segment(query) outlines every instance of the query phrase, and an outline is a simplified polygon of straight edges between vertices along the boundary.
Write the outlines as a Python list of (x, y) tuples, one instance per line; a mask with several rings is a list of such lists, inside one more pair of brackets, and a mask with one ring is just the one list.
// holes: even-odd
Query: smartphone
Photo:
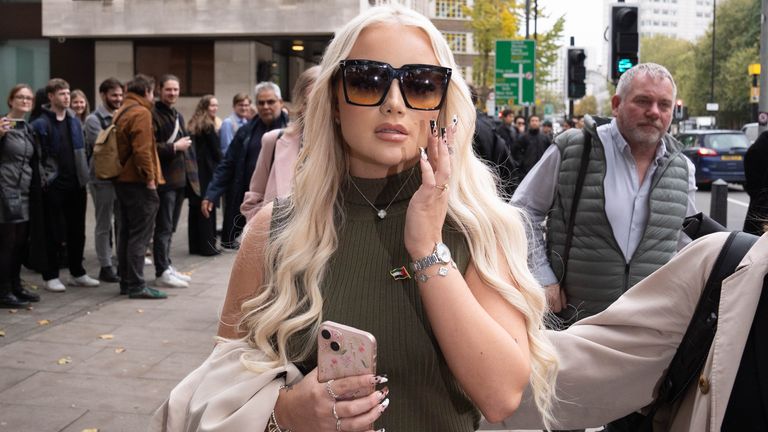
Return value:
[(377, 347), (375, 336), (363, 330), (329, 321), (321, 323), (318, 335), (318, 382), (326, 382), (335, 379), (359, 375), (376, 373)]
[(26, 120), (22, 118), (20, 119), (9, 118), (7, 119), (10, 123), (10, 128), (18, 129), (22, 129)]

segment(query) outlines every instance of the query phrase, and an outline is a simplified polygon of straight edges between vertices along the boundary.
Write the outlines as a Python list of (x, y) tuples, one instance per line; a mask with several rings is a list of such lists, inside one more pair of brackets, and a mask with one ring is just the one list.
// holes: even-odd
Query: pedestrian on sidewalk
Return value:
[(157, 286), (173, 288), (187, 288), (191, 278), (179, 272), (172, 266), (171, 251), (172, 238), (177, 228), (184, 199), (188, 195), (200, 196), (200, 189), (196, 154), (183, 117), (175, 108), (180, 92), (180, 79), (173, 75), (165, 75), (159, 80), (160, 98), (156, 101), (152, 110), (156, 144), (165, 183), (158, 186), (157, 192), (160, 200), (160, 204), (156, 218), (153, 240), (153, 254)]
[(155, 220), (159, 205), (157, 185), (164, 183), (152, 126), (152, 108), (154, 97), (154, 79), (145, 75), (139, 74), (126, 84), (126, 94), (123, 104), (116, 114), (114, 122), (118, 131), (117, 138), (120, 159), (123, 164), (123, 169), (115, 181), (115, 191), (120, 208), (119, 213), (120, 218), (117, 247), (118, 261), (120, 272), (120, 293), (132, 298), (149, 299), (160, 299), (168, 297), (164, 292), (147, 286), (144, 277), (144, 263), (145, 253), (153, 234)]
[(749, 196), (750, 200), (748, 209), (744, 225), (743, 231), (758, 235), (763, 232), (763, 228), (768, 219), (768, 169), (768, 131), (761, 134), (749, 148), (744, 157), (744, 168), (746, 180), (744, 187)]
[(248, 222), (267, 203), (271, 202), (276, 198), (281, 198), (289, 195), (294, 181), (295, 165), (303, 140), (303, 130), (305, 113), (309, 94), (320, 70), (319, 66), (313, 66), (302, 73), (297, 80), (293, 90), (292, 110), (293, 118), (292, 122), (284, 129), (273, 130), (264, 135), (258, 161), (250, 182), (249, 190), (245, 194), (240, 210)]
[(87, 199), (88, 168), (83, 133), (80, 121), (70, 112), (70, 86), (64, 79), (54, 78), (47, 83), (46, 92), (50, 105), (44, 106), (41, 116), (31, 124), (40, 143), (42, 155), (42, 162), (46, 173), (47, 185), (43, 192), (48, 262), (43, 274), (46, 289), (53, 292), (63, 292), (67, 287), (60, 281), (57, 253), (61, 244), (66, 241), (68, 267), (72, 277), (68, 284), (73, 286), (94, 287), (99, 286), (99, 281), (90, 277), (83, 266), (83, 257), (85, 241), (85, 222)]
[(26, 84), (18, 84), (11, 89), (7, 101), (10, 111), (0, 119), (0, 240), (0, 308), (21, 308), (40, 300), (40, 296), (24, 288), (21, 283), (20, 272), (29, 236), (29, 227), (30, 213), (36, 206), (30, 206), (30, 188), (34, 179), (39, 179), (40, 168), (39, 164), (40, 152), (35, 140), (33, 130), (24, 119), (31, 110), (34, 98), (32, 88)]
[[(522, 389), (532, 381), (533, 395), (546, 416), (557, 362), (542, 337), (545, 297), (525, 265), (527, 255), (522, 214), (497, 196), (495, 173), (476, 157), (471, 146), (476, 112), (448, 44), (429, 19), (406, 7), (394, 6), (371, 8), (339, 30), (327, 48), (307, 110), (303, 149), (298, 157), (295, 187), (289, 198), (265, 206), (248, 225), (233, 271), (221, 319), (220, 334), (249, 343), (253, 356), (241, 357), (250, 364), (232, 363), (234, 378), (253, 376), (247, 371), (296, 366), (305, 376), (270, 396), (277, 399), (270, 416), (271, 430), (349, 431), (376, 428), (413, 431), (432, 430), (465, 432), (477, 430), (481, 415), (497, 420), (513, 413), (522, 396)], [(371, 332), (377, 339), (377, 373), (389, 375), (388, 386), (374, 392), (372, 384), (386, 381), (367, 374), (318, 383), (316, 345), (320, 320), (330, 320)], [(189, 414), (188, 404), (175, 413)], [(240, 415), (236, 407), (225, 412)]]
[[(94, 164), (90, 161), (89, 172), (89, 185), (95, 213), (94, 242), (98, 261), (100, 265), (99, 280), (108, 283), (115, 283), (120, 281), (119, 277), (113, 267), (112, 258), (112, 238), (113, 216), (115, 220), (115, 240), (119, 229), (117, 221), (119, 221), (118, 206), (112, 181), (99, 179), (96, 175)], [(94, 144), (100, 132), (112, 123), (114, 113), (121, 107), (123, 99), (123, 84), (115, 78), (108, 78), (99, 85), (99, 93), (102, 102), (100, 106), (85, 119), (85, 132), (87, 153), (92, 156)]]
[(189, 194), (188, 230), (189, 253), (205, 256), (217, 255), (221, 251), (217, 248), (216, 235), (216, 210), (212, 210), (208, 218), (203, 217), (199, 210), (205, 193), (215, 170), (222, 157), (219, 139), (215, 126), (215, 119), (210, 110), (211, 104), (218, 103), (214, 95), (205, 95), (200, 100), (193, 115), (188, 124), (188, 128), (197, 158), (199, 183), (201, 195)]

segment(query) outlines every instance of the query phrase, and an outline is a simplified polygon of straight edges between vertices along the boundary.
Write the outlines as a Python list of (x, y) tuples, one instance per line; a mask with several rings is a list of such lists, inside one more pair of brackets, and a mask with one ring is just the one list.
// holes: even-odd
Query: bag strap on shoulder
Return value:
[(701, 295), (695, 311), (659, 389), (659, 393), (650, 407), (645, 419), (644, 426), (641, 430), (651, 430), (653, 418), (657, 410), (664, 404), (672, 404), (680, 398), (691, 383), (695, 381), (703, 368), (716, 332), (722, 283), (724, 279), (734, 273), (738, 265), (746, 254), (756, 241), (758, 237), (747, 233), (735, 231), (729, 235), (717, 258)]
[(570, 211), (564, 247), (564, 252), (562, 257), (563, 263), (563, 277), (567, 274), (567, 270), (570, 251), (572, 244), (573, 234), (578, 206), (586, 175), (589, 162), (589, 156), (592, 145), (591, 135), (584, 129), (584, 140), (580, 162), (580, 166), (576, 183)]

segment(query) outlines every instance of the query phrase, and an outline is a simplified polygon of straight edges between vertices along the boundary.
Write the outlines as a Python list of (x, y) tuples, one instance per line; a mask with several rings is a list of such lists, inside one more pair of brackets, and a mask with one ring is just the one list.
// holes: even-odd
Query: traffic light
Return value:
[(637, 64), (639, 60), (638, 52), (639, 48), (638, 21), (638, 6), (612, 5), (611, 18), (611, 77), (616, 83), (621, 75), (629, 69)]
[(673, 118), (676, 120), (680, 121), (682, 120), (686, 120), (688, 116), (687, 113), (687, 108), (688, 107), (684, 106), (682, 99), (678, 99), (676, 102), (673, 113)]
[(586, 57), (584, 49), (580, 48), (569, 47), (567, 55), (567, 95), (569, 99), (578, 99), (584, 97), (586, 92), (586, 86), (585, 82), (586, 76), (586, 72), (585, 61)]

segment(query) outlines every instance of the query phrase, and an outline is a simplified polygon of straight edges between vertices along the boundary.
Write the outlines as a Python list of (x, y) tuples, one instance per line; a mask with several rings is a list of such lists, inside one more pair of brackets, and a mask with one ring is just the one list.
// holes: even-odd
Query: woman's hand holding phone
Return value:
[(275, 409), (275, 413), (278, 424), (295, 432), (312, 431), (372, 431), (373, 424), (381, 415), (389, 404), (387, 386), (377, 391), (375, 385), (387, 383), (387, 378), (375, 375), (376, 363), (376, 340), (369, 333), (347, 326), (327, 321), (321, 324), (318, 339), (318, 366), (298, 383), (281, 391)]

